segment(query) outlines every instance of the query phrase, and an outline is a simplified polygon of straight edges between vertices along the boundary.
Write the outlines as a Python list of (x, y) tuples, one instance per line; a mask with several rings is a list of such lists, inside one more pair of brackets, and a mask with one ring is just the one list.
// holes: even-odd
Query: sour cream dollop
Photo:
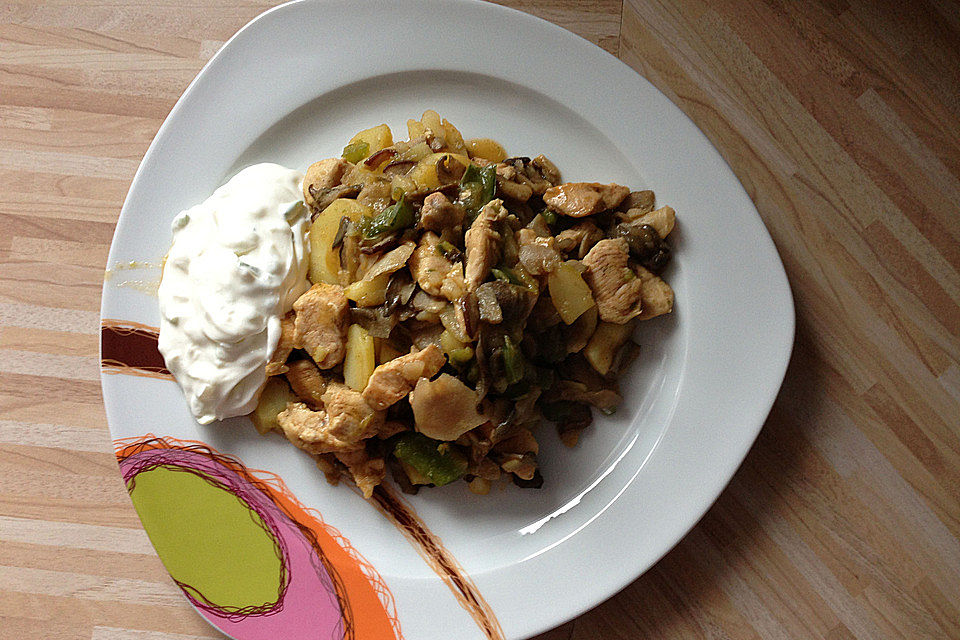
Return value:
[(300, 200), (303, 174), (275, 164), (264, 163), (247, 167), (214, 192), (206, 201), (180, 213), (173, 221), (173, 242), (166, 260), (158, 293), (161, 318), (159, 349), (169, 369), (184, 392), (192, 413), (201, 424), (252, 412), (266, 378), (265, 367), (278, 345), (281, 317), (291, 309), (295, 300), (307, 289), (309, 213)]

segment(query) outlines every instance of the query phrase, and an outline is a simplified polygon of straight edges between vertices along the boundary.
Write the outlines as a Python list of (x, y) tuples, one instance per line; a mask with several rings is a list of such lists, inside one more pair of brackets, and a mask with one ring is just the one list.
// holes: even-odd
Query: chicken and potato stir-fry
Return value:
[(562, 182), (558, 168), (545, 157), (509, 157), (501, 145), (489, 139), (464, 140), (457, 128), (430, 110), (419, 120), (408, 121), (409, 140), (395, 142), (387, 124), (359, 132), (344, 148), (342, 157), (322, 160), (309, 167), (303, 185), (304, 201), (311, 210), (309, 290), (300, 297), (284, 322), (280, 344), (268, 367), (269, 379), (252, 419), (260, 432), (277, 431), (314, 457), (331, 482), (346, 474), (368, 498), (388, 471), (406, 492), (465, 479), (474, 493), (486, 494), (494, 481), (507, 477), (520, 487), (539, 487), (544, 482), (537, 465), (539, 426), (544, 418), (555, 423), (562, 441), (571, 447), (593, 419), (591, 406), (609, 414), (620, 402), (617, 378), (639, 350), (631, 340), (635, 323), (671, 312), (674, 292), (660, 276), (671, 255), (665, 240), (675, 226), (675, 212), (668, 206), (656, 208), (653, 193), (614, 184)]

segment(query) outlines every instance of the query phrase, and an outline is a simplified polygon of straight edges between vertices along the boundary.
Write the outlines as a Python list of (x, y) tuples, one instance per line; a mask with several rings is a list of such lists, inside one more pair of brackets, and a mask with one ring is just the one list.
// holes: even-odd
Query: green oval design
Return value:
[(261, 517), (244, 501), (221, 486), (212, 483), (196, 472), (161, 466), (137, 474), (132, 480), (131, 498), (145, 528), (164, 565), (174, 579), (198, 592), (209, 604), (219, 608), (238, 609), (275, 603), (281, 594), (282, 561), (275, 541)]

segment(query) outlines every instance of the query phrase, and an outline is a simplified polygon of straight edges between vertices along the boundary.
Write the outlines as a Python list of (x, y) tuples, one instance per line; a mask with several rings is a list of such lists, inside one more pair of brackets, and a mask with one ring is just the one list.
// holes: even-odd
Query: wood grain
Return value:
[[(793, 286), (798, 324), (795, 352), (783, 388), (756, 445), (723, 495), (691, 533), (655, 567), (612, 599), (537, 640), (688, 638), (960, 638), (960, 63), (960, 6), (948, 0), (709, 0), (513, 0), (504, 3), (555, 22), (616, 54), (664, 92), (707, 134), (748, 189), (776, 243)], [(19, 639), (208, 640), (218, 636), (181, 598), (150, 548), (115, 470), (96, 375), (99, 295), (109, 241), (127, 187), (147, 146), (183, 89), (224, 40), (273, 2), (145, 0), (14, 2), (0, 2), (0, 392), (0, 636)]]

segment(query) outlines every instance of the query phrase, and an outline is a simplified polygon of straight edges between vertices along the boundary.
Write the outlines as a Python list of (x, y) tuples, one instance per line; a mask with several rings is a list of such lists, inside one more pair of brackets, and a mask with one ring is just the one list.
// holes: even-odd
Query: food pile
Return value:
[(592, 420), (591, 406), (611, 414), (621, 400), (616, 379), (639, 351), (631, 339), (635, 323), (672, 311), (674, 293), (660, 275), (671, 257), (665, 240), (675, 226), (675, 212), (668, 206), (656, 208), (654, 194), (614, 184), (564, 183), (556, 166), (545, 157), (508, 157), (502, 146), (490, 139), (464, 140), (457, 128), (431, 110), (408, 122), (409, 140), (395, 142), (386, 124), (356, 133), (339, 156), (310, 165), (303, 182), (303, 197), (311, 213), (309, 287), (282, 321), (280, 343), (267, 368), (268, 380), (252, 418), (260, 433), (278, 431), (311, 455), (333, 483), (346, 471), (367, 498), (389, 471), (405, 492), (465, 479), (474, 493), (487, 494), (492, 483), (507, 477), (520, 487), (541, 487), (543, 480), (537, 464), (539, 428), (544, 418), (555, 423), (562, 441), (572, 447)]

